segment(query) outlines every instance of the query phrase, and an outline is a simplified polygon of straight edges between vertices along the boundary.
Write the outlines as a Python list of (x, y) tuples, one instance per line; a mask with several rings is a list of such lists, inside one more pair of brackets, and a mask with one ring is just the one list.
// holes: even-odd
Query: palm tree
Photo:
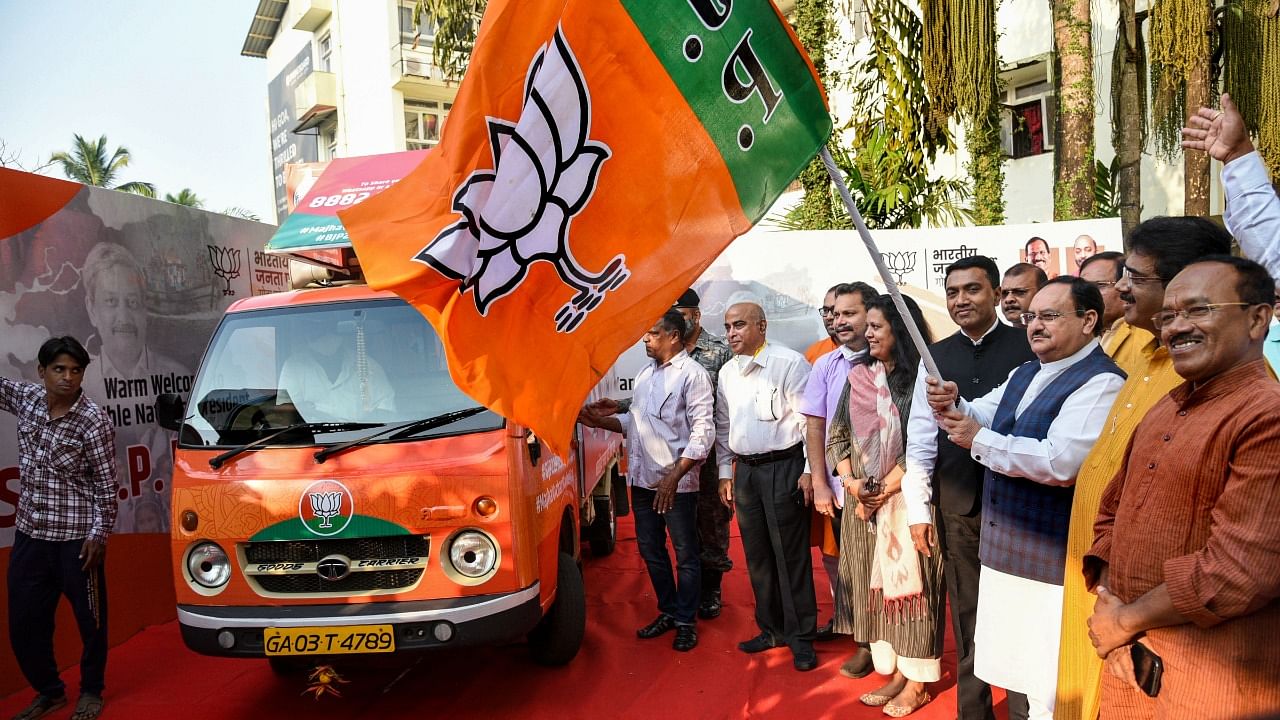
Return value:
[(1054, 220), (1070, 220), (1094, 217), (1094, 118), (1095, 114), (1090, 6), (1090, 0), (1053, 0), (1052, 5), (1057, 70), (1055, 74), (1058, 118), (1056, 129)]
[(155, 197), (154, 184), (136, 181), (119, 184), (114, 183), (118, 172), (129, 164), (131, 157), (128, 149), (122, 146), (116, 148), (108, 157), (106, 135), (101, 136), (96, 142), (87, 140), (79, 134), (75, 134), (72, 153), (60, 152), (54, 153), (51, 157), (51, 161), (60, 165), (65, 176), (69, 179), (88, 185), (107, 188), (142, 195), (148, 197)]
[(190, 188), (184, 188), (176, 195), (167, 192), (163, 200), (171, 203), (196, 208), (202, 208), (205, 202), (197, 196)]
[(974, 222), (980, 225), (995, 225), (1004, 223), (1005, 212), (1003, 163), (1004, 153), (1001, 141), (1000, 88), (996, 25), (996, 0), (922, 0), (924, 80), (929, 95), (940, 113), (957, 115), (966, 125), (966, 146), (971, 157), (967, 169), (971, 178)]
[(261, 222), (261, 218), (255, 213), (245, 208), (237, 206), (232, 206), (221, 211), (221, 214), (252, 221)]

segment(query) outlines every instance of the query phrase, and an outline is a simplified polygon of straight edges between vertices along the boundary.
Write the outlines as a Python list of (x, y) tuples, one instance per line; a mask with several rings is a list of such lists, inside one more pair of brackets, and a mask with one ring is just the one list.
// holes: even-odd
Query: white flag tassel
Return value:
[(927, 373), (935, 378), (942, 379), (940, 374), (921, 333), (904, 301), (896, 282), (888, 269), (855, 204), (839, 170), (825, 146), (820, 154), (829, 175), (838, 190), (854, 224), (876, 267), (899, 313), (902, 317), (914, 344), (919, 352)]

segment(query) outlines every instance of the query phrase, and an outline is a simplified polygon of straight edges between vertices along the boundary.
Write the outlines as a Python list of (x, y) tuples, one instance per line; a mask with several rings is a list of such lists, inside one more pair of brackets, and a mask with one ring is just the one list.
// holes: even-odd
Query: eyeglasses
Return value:
[(818, 314), (823, 318), (834, 316), (834, 306), (824, 306), (818, 309)]
[(1242, 302), (1233, 302), (1229, 303), (1211, 303), (1195, 306), (1181, 310), (1163, 311), (1151, 317), (1156, 329), (1161, 329), (1165, 325), (1171, 322), (1179, 316), (1183, 317), (1193, 324), (1208, 319), (1214, 310), (1224, 307), (1249, 307), (1253, 304)]
[(1071, 313), (1063, 313), (1055, 311), (1042, 311), (1038, 313), (1030, 312), (1021, 313), (1019, 317), (1024, 325), (1028, 325), (1037, 318), (1046, 325), (1051, 324), (1065, 316), (1070, 315), (1081, 316), (1085, 312), (1078, 310)]
[(1151, 276), (1138, 274), (1125, 264), (1122, 268), (1122, 275), (1123, 279), (1127, 280), (1132, 284), (1139, 285), (1159, 282), (1160, 284), (1164, 282), (1163, 278), (1156, 276)]
[(1090, 281), (1101, 290), (1116, 285), (1118, 281)]

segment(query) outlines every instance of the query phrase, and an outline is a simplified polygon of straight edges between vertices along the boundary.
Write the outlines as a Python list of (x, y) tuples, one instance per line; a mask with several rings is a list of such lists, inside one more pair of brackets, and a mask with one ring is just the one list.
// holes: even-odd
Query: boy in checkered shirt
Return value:
[(89, 720), (101, 713), (107, 646), (107, 599), (103, 565), (107, 540), (117, 514), (114, 429), (108, 414), (81, 391), (82, 374), (90, 359), (81, 343), (69, 336), (47, 340), (37, 353), (40, 384), (0, 378), (0, 409), (16, 416), (19, 446), (20, 486), (15, 535), (8, 572), (9, 631), (13, 652), (25, 677), (38, 694), (29, 707), (16, 717), (28, 720), (45, 715), (66, 705), (65, 686), (59, 675), (53, 651), (54, 617), (60, 594), (68, 596), (85, 646), (81, 661), (81, 694), (73, 719)]

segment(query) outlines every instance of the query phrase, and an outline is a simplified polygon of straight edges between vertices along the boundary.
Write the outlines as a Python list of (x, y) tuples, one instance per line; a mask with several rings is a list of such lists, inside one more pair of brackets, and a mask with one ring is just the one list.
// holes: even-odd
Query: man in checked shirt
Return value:
[(81, 392), (81, 381), (90, 357), (78, 341), (69, 336), (48, 339), (38, 351), (38, 373), (43, 385), (0, 378), (0, 409), (16, 415), (19, 440), (20, 491), (16, 519), (16, 530), (7, 577), (10, 641), (21, 671), (38, 695), (15, 719), (32, 720), (66, 705), (65, 686), (59, 676), (53, 650), (54, 618), (60, 595), (68, 596), (84, 645), (81, 662), (81, 694), (72, 720), (91, 720), (101, 712), (107, 649), (107, 598), (103, 566), (107, 540), (117, 513), (115, 469), (114, 428), (106, 412)]

